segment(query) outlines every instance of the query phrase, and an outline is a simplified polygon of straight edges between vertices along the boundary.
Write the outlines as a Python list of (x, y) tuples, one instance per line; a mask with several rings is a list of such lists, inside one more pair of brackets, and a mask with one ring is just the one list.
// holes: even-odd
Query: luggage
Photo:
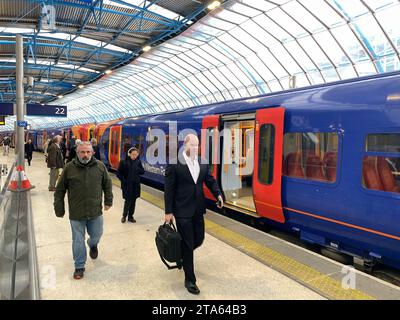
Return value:
[[(177, 268), (181, 270), (182, 266), (181, 235), (177, 232), (173, 223), (167, 224), (166, 221), (163, 225), (159, 226), (155, 239), (156, 245), (162, 262), (166, 265), (169, 270)], [(166, 261), (177, 264), (173, 266), (170, 266)]]

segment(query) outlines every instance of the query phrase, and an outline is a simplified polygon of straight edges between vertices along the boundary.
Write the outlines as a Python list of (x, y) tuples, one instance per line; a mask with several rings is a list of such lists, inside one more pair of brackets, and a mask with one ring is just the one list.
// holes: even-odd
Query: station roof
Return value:
[[(74, 44), (79, 50), (71, 50), (71, 61), (76, 58), (83, 68), (98, 71), (97, 80), (80, 88), (73, 87), (72, 92), (50, 103), (69, 106), (69, 117), (65, 121), (52, 118), (27, 118), (36, 127), (61, 126), (89, 122), (99, 122), (117, 118), (176, 110), (198, 105), (256, 95), (362, 76), (399, 70), (400, 26), (397, 20), (400, 15), (400, 2), (392, 0), (272, 0), (229, 0), (204, 16), (206, 2), (186, 0), (186, 5), (201, 4), (203, 14), (199, 13), (177, 32), (160, 40), (158, 34), (145, 40), (135, 36), (135, 26), (129, 35), (121, 34), (116, 40), (100, 48), (110, 49), (109, 45), (117, 45), (127, 51), (114, 50), (115, 54), (132, 55), (127, 61), (121, 56), (109, 57), (110, 61), (118, 61), (122, 66), (105, 76), (102, 72), (111, 66), (106, 64), (108, 51), (104, 50), (89, 56), (80, 52), (91, 43)], [(174, 1), (154, 1), (183, 18), (197, 10), (183, 5), (184, 0)], [(97, 18), (97, 22), (108, 23), (108, 28), (120, 29), (127, 17), (110, 14), (108, 18)], [(96, 21), (95, 16), (81, 9), (62, 5), (70, 13), (70, 17), (82, 18), (88, 15), (88, 25), (92, 26)], [(84, 36), (102, 42), (107, 32), (94, 29)], [(68, 82), (65, 77), (54, 81), (54, 87)], [(83, 83), (84, 74), (78, 74), (74, 84)], [(71, 26), (66, 18), (62, 31), (66, 33)], [(152, 44), (152, 49), (147, 52), (141, 51), (144, 44)], [(57, 54), (62, 58), (68, 50), (68, 45)], [(79, 26), (75, 26), (78, 34), (74, 41), (79, 42)], [(55, 4), (68, 2), (52, 0)], [(5, 126), (12, 128), (12, 120)], [(21, 19), (28, 20), (29, 13)], [(38, 3), (43, 1), (20, 1)], [(58, 74), (57, 65), (53, 73)], [(143, 16), (152, 14), (144, 11)], [(47, 92), (54, 90), (47, 87)]]

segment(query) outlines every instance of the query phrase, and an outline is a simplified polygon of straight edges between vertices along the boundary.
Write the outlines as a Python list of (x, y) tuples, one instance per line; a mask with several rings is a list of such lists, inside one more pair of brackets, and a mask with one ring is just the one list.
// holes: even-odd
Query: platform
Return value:
[[(112, 209), (104, 214), (104, 234), (99, 245), (99, 256), (97, 260), (92, 260), (88, 257), (84, 279), (76, 281), (72, 278), (73, 266), (71, 243), (71, 231), (67, 215), (62, 219), (56, 217), (53, 210), (53, 193), (48, 191), (49, 172), (42, 154), (34, 153), (31, 167), (26, 166), (27, 175), (35, 188), (31, 191), (41, 288), (41, 299), (173, 299), (219, 299), (223, 300), (246, 299), (379, 299), (400, 299), (400, 288), (355, 270), (356, 278), (356, 288), (344, 288), (342, 284), (344, 275), (341, 271), (343, 266), (338, 263), (223, 216), (210, 212), (206, 216), (206, 235), (204, 244), (195, 252), (195, 270), (201, 292), (199, 296), (190, 295), (183, 285), (183, 272), (178, 270), (168, 271), (160, 261), (154, 241), (156, 228), (163, 222), (162, 195), (159, 191), (144, 186), (142, 196), (138, 201), (135, 216), (137, 223), (120, 223), (123, 204), (121, 191), (115, 179), (113, 188), (114, 202)], [(1, 155), (0, 160), (4, 163), (6, 159)]]

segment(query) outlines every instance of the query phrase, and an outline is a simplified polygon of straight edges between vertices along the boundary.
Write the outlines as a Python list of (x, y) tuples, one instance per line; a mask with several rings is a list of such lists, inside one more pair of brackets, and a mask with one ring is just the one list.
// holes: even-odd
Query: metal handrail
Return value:
[(3, 186), (3, 188), (0, 194), (0, 208), (2, 203), (6, 192), (7, 192), (7, 188), (8, 186), (15, 167), (15, 163), (13, 163), (11, 168), (8, 174), (5, 182)]
[[(36, 247), (33, 222), (32, 209), (30, 190), (22, 190), (18, 189), (12, 192), (8, 191), (8, 186), (15, 169), (15, 164), (13, 164), (3, 189), (0, 195), (0, 210), (4, 210), (4, 225), (0, 227), (0, 232), (5, 235), (7, 233), (8, 237), (12, 236), (10, 243), (10, 237), (8, 242), (12, 247), (8, 246), (8, 255), (0, 256), (0, 262), (4, 262), (5, 269), (7, 274), (6, 281), (7, 284), (1, 288), (4, 297), (11, 300), (22, 299), (36, 300), (40, 298), (39, 274), (38, 269)], [(23, 249), (24, 243), (28, 244), (28, 250)]]
[(30, 191), (26, 191), (29, 192), (28, 200), (27, 221), (28, 233), (29, 255), (29, 266), (30, 288), (30, 295), (32, 300), (41, 300), (40, 293), (39, 273), (37, 259), (36, 244), (34, 232), (34, 227), (33, 220), (31, 199), (30, 195)]

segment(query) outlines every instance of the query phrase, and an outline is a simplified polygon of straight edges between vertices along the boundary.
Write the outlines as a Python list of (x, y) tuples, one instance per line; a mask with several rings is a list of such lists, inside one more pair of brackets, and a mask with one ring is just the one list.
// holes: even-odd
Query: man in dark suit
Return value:
[(209, 172), (209, 166), (206, 164), (199, 164), (197, 157), (198, 153), (199, 143), (197, 136), (192, 134), (185, 136), (184, 145), (184, 151), (177, 164), (169, 165), (166, 170), (165, 181), (165, 191), (164, 195), (165, 205), (165, 221), (168, 223), (172, 222), (175, 216), (178, 231), (182, 238), (182, 247), (183, 267), (185, 275), (185, 286), (190, 293), (199, 295), (200, 291), (196, 284), (196, 279), (194, 271), (193, 256), (194, 249), (198, 248), (202, 243), (204, 239), (204, 215), (206, 211), (203, 189), (203, 182), (219, 201), (218, 207), (222, 209), (223, 203), (222, 194), (217, 183), (213, 177)]

